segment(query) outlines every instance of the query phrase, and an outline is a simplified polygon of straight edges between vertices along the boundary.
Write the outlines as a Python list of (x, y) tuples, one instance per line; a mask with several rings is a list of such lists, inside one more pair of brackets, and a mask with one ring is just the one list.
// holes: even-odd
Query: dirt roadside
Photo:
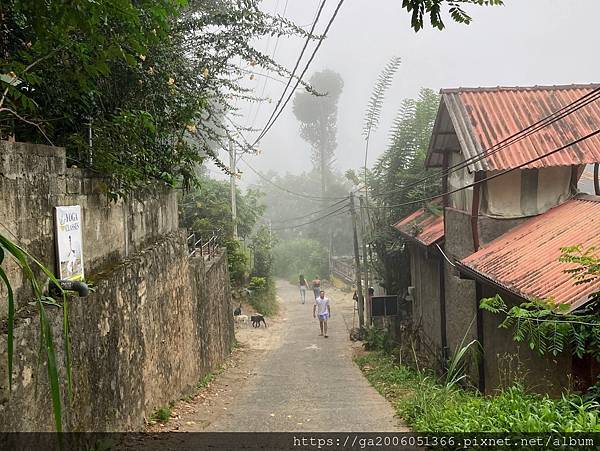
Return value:
[[(219, 370), (212, 374), (205, 386), (198, 389), (196, 394), (176, 402), (171, 409), (171, 416), (168, 422), (157, 421), (147, 425), (145, 432), (199, 432), (204, 430), (226, 413), (229, 407), (234, 401), (237, 394), (243, 392), (249, 380), (257, 375), (255, 370), (256, 364), (265, 354), (281, 346), (282, 342), (282, 337), (287, 319), (285, 305), (278, 296), (279, 311), (277, 315), (266, 319), (267, 327), (254, 328), (249, 324), (236, 324), (235, 333), (237, 344), (232, 353), (223, 364)], [(241, 311), (249, 316), (253, 313), (252, 307), (243, 303)]]

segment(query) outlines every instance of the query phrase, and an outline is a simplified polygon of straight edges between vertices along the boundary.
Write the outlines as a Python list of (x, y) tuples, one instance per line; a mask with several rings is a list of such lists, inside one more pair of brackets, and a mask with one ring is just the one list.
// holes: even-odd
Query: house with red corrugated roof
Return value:
[(595, 178), (600, 156), (600, 85), (582, 85), (443, 89), (426, 161), (426, 167), (443, 169), (442, 214), (438, 215), (423, 209), (402, 220), (395, 226), (411, 244), (411, 279), (413, 299), (413, 321), (421, 324), (423, 332), (442, 356), (455, 351), (463, 339), (477, 339), (483, 347), (483, 357), (473, 375), (483, 392), (500, 386), (502, 373), (523, 375), (533, 388), (542, 391), (557, 391), (578, 377), (588, 383), (595, 370), (591, 364), (564, 355), (557, 358), (542, 358), (527, 347), (514, 342), (510, 331), (497, 328), (500, 319), (478, 308), (479, 299), (499, 293), (510, 306), (536, 297), (569, 304), (574, 310), (588, 302), (600, 283), (579, 285), (564, 271), (569, 265), (558, 261), (561, 247), (580, 244), (600, 246), (600, 192), (580, 195), (578, 185), (587, 165), (595, 165)]

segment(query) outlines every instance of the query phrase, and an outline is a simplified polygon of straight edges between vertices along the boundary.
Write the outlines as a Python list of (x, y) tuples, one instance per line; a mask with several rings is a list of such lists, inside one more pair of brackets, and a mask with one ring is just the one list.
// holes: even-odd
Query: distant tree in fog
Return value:
[(310, 79), (310, 84), (321, 96), (308, 92), (302, 92), (295, 95), (293, 106), (293, 110), (296, 117), (300, 122), (300, 136), (311, 145), (313, 166), (320, 176), (321, 188), (321, 196), (325, 197), (327, 190), (327, 179), (334, 161), (334, 153), (337, 146), (336, 138), (337, 130), (337, 109), (338, 100), (343, 88), (343, 80), (339, 74), (329, 69), (314, 73)]

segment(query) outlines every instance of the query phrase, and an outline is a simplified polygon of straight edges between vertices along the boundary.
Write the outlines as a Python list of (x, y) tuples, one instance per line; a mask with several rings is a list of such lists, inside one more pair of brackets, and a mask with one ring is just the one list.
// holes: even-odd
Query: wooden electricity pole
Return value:
[[(363, 260), (363, 264), (364, 278), (365, 288), (367, 295), (366, 299), (369, 299), (369, 287), (370, 289), (369, 280), (368, 262), (367, 247), (367, 234), (366, 234), (364, 201), (363, 196), (359, 197), (359, 201), (361, 209), (361, 226), (362, 242)], [(366, 322), (369, 327), (371, 324), (371, 307), (369, 302), (367, 302), (366, 309)]]
[(352, 218), (355, 261), (356, 273), (356, 281), (358, 300), (358, 306), (359, 328), (364, 328), (364, 299), (362, 289), (360, 262), (359, 249), (357, 233), (357, 223), (353, 191), (350, 194), (350, 209)]

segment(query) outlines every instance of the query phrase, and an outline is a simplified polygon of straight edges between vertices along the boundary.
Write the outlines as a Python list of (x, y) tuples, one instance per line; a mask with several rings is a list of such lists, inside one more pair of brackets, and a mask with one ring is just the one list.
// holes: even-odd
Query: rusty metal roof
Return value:
[[(477, 156), (496, 144), (564, 107), (600, 86), (600, 84), (581, 85), (441, 89), (442, 98), (431, 140), (426, 166), (441, 166), (443, 151), (462, 151), (465, 159)], [(469, 170), (500, 170), (513, 168), (567, 144), (596, 130), (600, 125), (600, 100), (596, 100), (550, 125), (470, 165)], [(578, 164), (600, 162), (600, 134), (525, 166), (527, 168), (574, 165)]]
[(436, 214), (428, 210), (423, 209), (419, 209), (393, 226), (403, 235), (409, 239), (414, 240), (426, 246), (429, 246), (441, 240), (444, 236), (444, 221), (443, 214)]
[(585, 249), (593, 246), (600, 249), (600, 196), (581, 195), (521, 224), (457, 263), (463, 272), (471, 272), (500, 286), (526, 299), (549, 299), (558, 304), (569, 304), (571, 311), (590, 300), (590, 295), (600, 290), (600, 277), (591, 283), (576, 285), (572, 276), (564, 271), (576, 266), (572, 264), (559, 262), (561, 247), (580, 245)]

